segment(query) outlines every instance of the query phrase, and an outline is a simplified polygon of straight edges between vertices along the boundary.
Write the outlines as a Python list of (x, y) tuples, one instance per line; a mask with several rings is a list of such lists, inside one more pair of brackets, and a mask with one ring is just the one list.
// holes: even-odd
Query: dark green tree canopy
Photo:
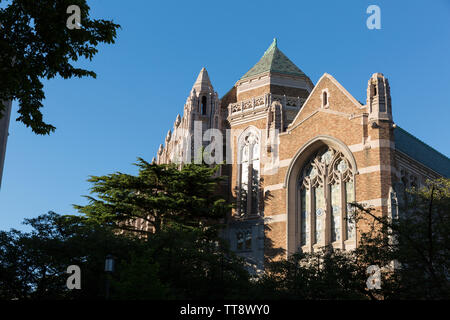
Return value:
[(90, 191), (98, 197), (88, 196), (89, 204), (84, 206), (75, 205), (75, 208), (89, 218), (100, 223), (115, 225), (119, 228), (130, 231), (144, 232), (127, 223), (138, 218), (148, 223), (152, 228), (152, 232), (158, 232), (165, 223), (176, 223), (188, 227), (198, 227), (200, 223), (207, 225), (209, 220), (217, 224), (217, 219), (224, 218), (230, 207), (223, 198), (217, 192), (218, 183), (224, 178), (215, 176), (216, 169), (203, 164), (186, 164), (180, 169), (173, 165), (160, 165), (147, 162), (139, 157), (137, 165), (140, 171), (137, 176), (118, 172), (105, 176), (92, 176), (88, 181), (94, 184)]
[[(99, 19), (91, 19), (89, 15), (89, 7), (86, 0), (0, 0), (0, 58), (0, 101), (18, 100), (19, 106), (19, 116), (16, 120), (31, 128), (35, 134), (48, 134), (54, 131), (55, 127), (44, 122), (40, 109), (45, 96), (43, 88), (42, 79), (50, 79), (59, 76), (65, 79), (73, 77), (96, 77), (95, 72), (76, 67), (72, 64), (82, 57), (91, 60), (98, 51), (97, 46), (102, 43), (114, 43), (117, 30), (120, 26), (111, 21)], [(70, 16), (66, 11), (71, 4), (80, 7), (80, 14), (81, 28), (72, 30), (67, 27), (67, 21)], [(3, 113), (4, 107), (0, 102), (0, 117)]]

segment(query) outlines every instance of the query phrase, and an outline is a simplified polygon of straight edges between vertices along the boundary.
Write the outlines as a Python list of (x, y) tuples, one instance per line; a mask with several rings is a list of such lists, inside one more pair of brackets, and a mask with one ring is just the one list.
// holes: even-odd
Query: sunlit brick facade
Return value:
[(203, 123), (198, 129), (203, 133), (212, 127), (223, 131), (224, 149), (228, 161), (220, 173), (228, 177), (225, 196), (236, 205), (228, 220), (228, 227), (224, 235), (230, 242), (232, 249), (252, 261), (262, 270), (265, 258), (284, 257), (299, 250), (312, 251), (326, 245), (350, 251), (357, 246), (360, 233), (366, 226), (354, 224), (347, 218), (352, 210), (348, 203), (355, 201), (375, 209), (378, 215), (396, 215), (398, 194), (406, 187), (419, 186), (427, 179), (450, 175), (450, 160), (396, 125), (393, 120), (389, 81), (382, 73), (375, 73), (368, 79), (366, 103), (359, 102), (332, 76), (326, 73), (315, 84), (291, 61), (281, 52), (275, 39), (259, 62), (252, 68), (220, 99), (214, 90), (206, 70), (202, 69), (187, 100), (182, 117), (178, 116), (173, 131), (169, 131), (164, 145), (159, 146), (157, 163), (167, 163), (183, 156), (185, 137), (194, 134), (195, 120)]

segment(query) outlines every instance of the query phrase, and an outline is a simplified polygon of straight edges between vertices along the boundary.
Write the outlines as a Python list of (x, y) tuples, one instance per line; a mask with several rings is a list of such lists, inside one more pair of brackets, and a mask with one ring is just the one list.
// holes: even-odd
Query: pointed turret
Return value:
[(181, 118), (179, 114), (178, 114), (174, 124), (174, 127), (178, 127), (181, 122)]
[(192, 90), (194, 90), (194, 88), (197, 93), (207, 92), (209, 93), (214, 90), (213, 89), (212, 84), (211, 84), (207, 70), (203, 67), (200, 72), (193, 86)]
[(374, 73), (368, 82), (367, 93), (367, 105), (369, 109), (369, 120), (383, 120), (392, 121), (391, 99), (390, 90), (388, 79), (384, 77), (383, 73)]
[[(192, 146), (190, 145), (192, 136), (196, 127), (202, 132), (214, 127), (218, 127), (221, 121), (220, 108), (220, 100), (211, 83), (207, 70), (203, 67), (199, 73), (187, 99), (184, 108), (183, 116), (177, 115), (174, 125), (173, 130), (168, 132), (165, 141), (165, 146), (160, 153), (160, 155), (157, 159), (158, 163), (168, 163), (182, 159), (185, 161), (190, 161), (195, 158), (191, 153)], [(202, 141), (203, 144), (207, 145), (208, 141)]]

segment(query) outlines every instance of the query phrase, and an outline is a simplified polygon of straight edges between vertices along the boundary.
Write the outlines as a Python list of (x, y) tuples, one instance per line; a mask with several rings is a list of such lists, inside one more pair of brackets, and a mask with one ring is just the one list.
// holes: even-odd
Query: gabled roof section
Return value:
[[(324, 80), (327, 79), (331, 81), (349, 100), (356, 108), (355, 110), (359, 110), (365, 107), (352, 96), (333, 76), (325, 72), (318, 81), (311, 92), (298, 113), (297, 114), (292, 122), (288, 125), (288, 131), (292, 130), (299, 125), (298, 120), (305, 111), (305, 106), (309, 106), (309, 102), (320, 86), (322, 81), (326, 81)], [(318, 110), (319, 106), (313, 106), (314, 110)]]
[(439, 174), (443, 175), (445, 177), (450, 177), (450, 159), (414, 136), (398, 126), (394, 130), (395, 144), (396, 148), (403, 153), (428, 167)]
[(258, 63), (253, 66), (240, 80), (261, 74), (267, 72), (271, 72), (290, 75), (299, 76), (305, 76), (305, 74), (285, 55), (279, 50), (277, 46), (277, 42), (276, 38), (275, 38)]

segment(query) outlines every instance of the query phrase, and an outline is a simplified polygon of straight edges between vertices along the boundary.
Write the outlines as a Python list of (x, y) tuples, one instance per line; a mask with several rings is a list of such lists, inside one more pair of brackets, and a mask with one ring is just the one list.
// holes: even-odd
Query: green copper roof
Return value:
[(305, 74), (288, 58), (278, 49), (277, 44), (277, 40), (274, 38), (273, 42), (266, 51), (263, 56), (256, 65), (251, 68), (241, 79), (249, 78), (250, 77), (270, 71), (270, 72), (274, 72), (284, 74), (301, 76), (305, 76)]
[(438, 173), (446, 177), (450, 177), (450, 159), (436, 150), (415, 137), (403, 129), (397, 126), (394, 131), (395, 143), (397, 149), (412, 158), (423, 164)]

